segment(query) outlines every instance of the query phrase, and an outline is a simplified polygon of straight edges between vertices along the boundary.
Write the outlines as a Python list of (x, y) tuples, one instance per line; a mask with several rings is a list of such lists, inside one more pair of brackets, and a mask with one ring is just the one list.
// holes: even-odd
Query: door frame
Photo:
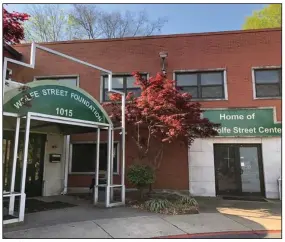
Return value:
[[(214, 159), (215, 180), (216, 196), (223, 196), (227, 195), (238, 196), (258, 196), (265, 197), (265, 187), (264, 174), (263, 163), (262, 148), (262, 144), (258, 143), (213, 143)], [(234, 147), (234, 151), (235, 167), (237, 175), (238, 190), (237, 193), (231, 194), (224, 192), (221, 193), (219, 190), (217, 168), (216, 170), (217, 165), (216, 162), (215, 147), (219, 147), (217, 146), (222, 146), (224, 147), (228, 146), (232, 146)], [(241, 168), (239, 154), (240, 150), (238, 149), (241, 147), (256, 147), (257, 149), (258, 160), (259, 174), (260, 188), (260, 192), (242, 192), (241, 173)]]

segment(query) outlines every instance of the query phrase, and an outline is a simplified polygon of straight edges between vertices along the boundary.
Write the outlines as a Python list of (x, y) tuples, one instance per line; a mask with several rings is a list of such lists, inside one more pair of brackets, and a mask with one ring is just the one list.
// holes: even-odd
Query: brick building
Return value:
[[(177, 144), (170, 144), (165, 150), (163, 164), (159, 170), (154, 188), (161, 189), (189, 190), (191, 194), (204, 196), (229, 195), (256, 195), (271, 198), (278, 198), (277, 180), (281, 172), (281, 29), (267, 29), (263, 30), (235, 31), (194, 34), (167, 35), (103, 40), (85, 40), (44, 43), (40, 45), (113, 71), (113, 87), (126, 91), (134, 88), (131, 73), (136, 70), (147, 76), (155, 75), (161, 68), (160, 52), (164, 51), (168, 53), (165, 64), (168, 78), (174, 78), (179, 86), (192, 94), (194, 99), (200, 102), (205, 110), (204, 115), (214, 122), (223, 123), (217, 138), (196, 140), (189, 150)], [(86, 66), (37, 50), (35, 70), (11, 64), (7, 67), (11, 70), (13, 80), (24, 83), (49, 79), (70, 85), (78, 86), (88, 92), (101, 103), (106, 101), (106, 77), (100, 72)], [(87, 189), (94, 174), (94, 167), (90, 164), (95, 160), (92, 152), (97, 147), (93, 133), (81, 135), (73, 135), (70, 141), (68, 162), (69, 161), (68, 187), (69, 191), (83, 191)], [(65, 153), (58, 137), (53, 135), (47, 138), (48, 142), (43, 151), (42, 183), (38, 193), (45, 196), (60, 194), (63, 188), (64, 163), (52, 164), (48, 163), (47, 158), (54, 144), (58, 142), (56, 153)], [(17, 52), (14, 56), (24, 62), (29, 62), (31, 48), (28, 43), (12, 46)], [(126, 166), (130, 165), (135, 155), (135, 146), (126, 135)], [(120, 154), (115, 151), (114, 181), (120, 179)], [(100, 146), (101, 153), (107, 152), (103, 137)], [(120, 135), (116, 132), (115, 137), (116, 149), (120, 144)], [(13, 55), (11, 50), (7, 50), (8, 55)], [(107, 168), (103, 165), (100, 170)]]

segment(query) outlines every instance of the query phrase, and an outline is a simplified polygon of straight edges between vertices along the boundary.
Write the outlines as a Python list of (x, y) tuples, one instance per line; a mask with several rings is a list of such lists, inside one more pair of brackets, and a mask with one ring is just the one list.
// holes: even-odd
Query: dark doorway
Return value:
[[(40, 134), (30, 133), (29, 142), (28, 156), (26, 178), (25, 192), (28, 197), (42, 196), (43, 176), (44, 154), (45, 149), (46, 135)], [(3, 136), (3, 189), (9, 192), (10, 188), (12, 171), (13, 158), (14, 142), (14, 131), (4, 131)], [(24, 145), (24, 133), (21, 132), (19, 137), (18, 152), (16, 171), (15, 184), (15, 191), (20, 191), (22, 172), (23, 153)]]
[(216, 181), (216, 195), (226, 195), (249, 196), (264, 196), (264, 181), (262, 161), (261, 148), (261, 144), (214, 144), (215, 173)]

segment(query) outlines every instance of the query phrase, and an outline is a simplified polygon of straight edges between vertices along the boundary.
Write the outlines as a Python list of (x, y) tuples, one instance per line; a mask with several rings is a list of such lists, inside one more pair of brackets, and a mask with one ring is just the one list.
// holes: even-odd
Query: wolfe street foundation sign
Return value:
[(211, 122), (221, 124), (220, 128), (217, 129), (219, 136), (233, 136), (237, 137), (254, 136), (259, 136), (263, 137), (270, 136), (281, 136), (282, 131), (282, 127), (281, 123), (274, 122), (274, 112), (272, 108), (262, 108), (258, 109), (219, 109), (205, 110), (203, 114), (204, 117), (209, 119)]
[(24, 114), (28, 112), (40, 113), (49, 115), (58, 116), (87, 121), (91, 121), (101, 123), (108, 123), (106, 114), (100, 104), (90, 95), (79, 88), (75, 88), (54, 83), (56, 82), (42, 81), (35, 83), (31, 83), (27, 85), (28, 89), (24, 91), (16, 90), (12, 90), (5, 93), (5, 99), (3, 108), (5, 112)]

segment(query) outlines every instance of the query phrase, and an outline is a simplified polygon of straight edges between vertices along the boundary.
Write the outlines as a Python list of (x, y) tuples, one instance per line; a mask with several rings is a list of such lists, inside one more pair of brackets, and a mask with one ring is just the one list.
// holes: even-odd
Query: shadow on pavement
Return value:
[(222, 232), (210, 233), (190, 234), (186, 234), (170, 236), (160, 237), (158, 238), (164, 238), (173, 239), (177, 238), (182, 239), (233, 239), (251, 239), (272, 238), (282, 238), (281, 233), (281, 231), (232, 231), (228, 232)]
[[(242, 234), (235, 234), (219, 235), (219, 238), (266, 238), (268, 235), (266, 231), (273, 231), (269, 236), (276, 236), (281, 237), (281, 231), (280, 233), (282, 227), (281, 222), (281, 201), (277, 200), (267, 200), (267, 202), (247, 201), (228, 200), (224, 200), (218, 197), (214, 198), (200, 197), (195, 197), (199, 204), (200, 213), (219, 213), (227, 217), (249, 229), (256, 231), (261, 231), (257, 233), (253, 232), (246, 232)], [(213, 238), (212, 236), (210, 237), (202, 237), (205, 238)], [(229, 237), (222, 237), (224, 236), (231, 236)], [(277, 234), (275, 233), (277, 230)]]

